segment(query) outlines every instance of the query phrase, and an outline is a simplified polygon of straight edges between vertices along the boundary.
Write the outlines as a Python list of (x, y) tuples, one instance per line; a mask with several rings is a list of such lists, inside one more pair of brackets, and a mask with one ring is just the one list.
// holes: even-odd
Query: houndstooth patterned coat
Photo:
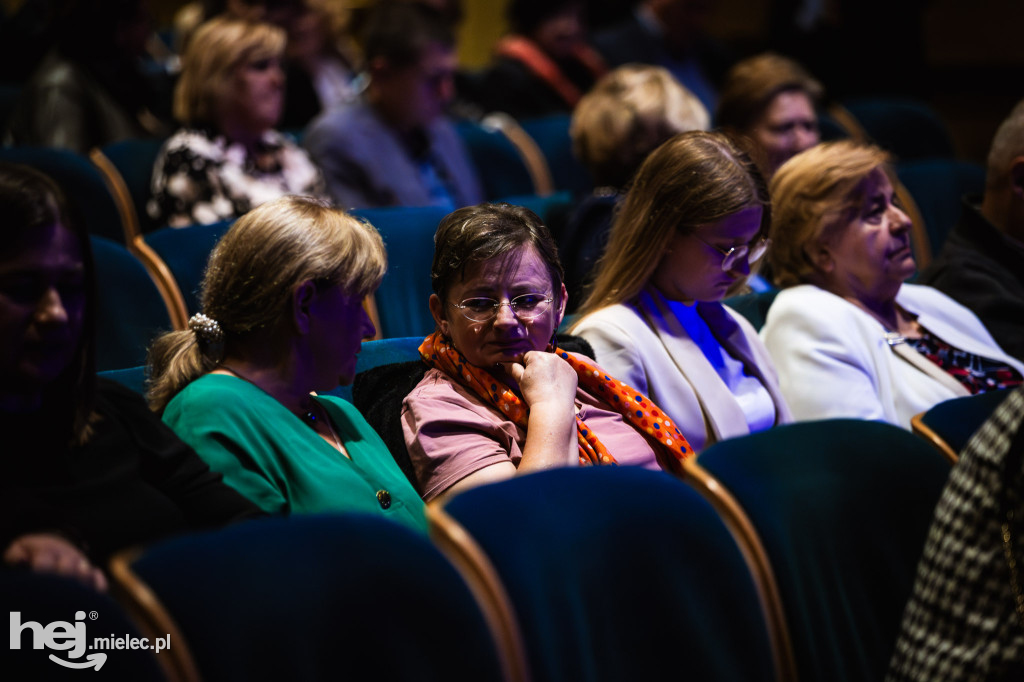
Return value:
[[(940, 498), (918, 568), (914, 589), (906, 609), (886, 681), (965, 681), (1024, 680), (1024, 602), (1019, 612), (1017, 600), (1024, 585), (1024, 412), (1024, 387), (1013, 391), (967, 445)], [(1004, 523), (1008, 523), (1010, 543), (1004, 541)], [(1018, 589), (1012, 584), (1015, 572)]]

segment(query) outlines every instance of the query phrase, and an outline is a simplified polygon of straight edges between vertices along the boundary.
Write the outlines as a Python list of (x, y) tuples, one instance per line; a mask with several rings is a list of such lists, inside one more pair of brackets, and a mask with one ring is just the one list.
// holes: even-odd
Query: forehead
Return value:
[(765, 117), (770, 120), (776, 120), (792, 118), (815, 118), (814, 108), (807, 94), (800, 90), (787, 90), (779, 93), (771, 99), (765, 111)]
[(737, 239), (743, 241), (748, 241), (760, 231), (763, 211), (763, 207), (759, 205), (750, 205), (717, 221), (708, 224), (701, 230), (707, 235), (711, 235), (728, 239)]
[(25, 229), (5, 244), (0, 253), (0, 269), (9, 271), (15, 269), (20, 270), (49, 269), (80, 266), (83, 261), (81, 247), (78, 236), (71, 230), (58, 221), (46, 225)]
[(892, 192), (892, 184), (887, 175), (881, 167), (876, 167), (860, 183), (855, 190), (854, 195), (866, 198), (870, 198), (880, 193), (884, 194), (888, 194)]
[(523, 245), (509, 252), (489, 259), (468, 264), (461, 280), (457, 282), (453, 290), (463, 292), (484, 292), (527, 287), (534, 291), (539, 287), (549, 289), (554, 285), (547, 265), (534, 245)]
[(419, 61), (414, 66), (417, 70), (427, 73), (454, 71), (457, 66), (457, 58), (454, 47), (437, 42), (431, 42), (426, 45), (421, 53)]

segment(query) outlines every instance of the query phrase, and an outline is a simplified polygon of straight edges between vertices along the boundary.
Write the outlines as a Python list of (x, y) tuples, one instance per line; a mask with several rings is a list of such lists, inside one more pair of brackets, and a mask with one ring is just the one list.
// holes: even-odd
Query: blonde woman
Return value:
[(916, 270), (910, 243), (910, 220), (895, 201), (889, 157), (880, 148), (843, 141), (822, 144), (799, 154), (782, 166), (772, 181), (773, 216), (769, 257), (776, 284), (784, 288), (774, 300), (761, 333), (779, 371), (782, 390), (798, 420), (845, 417), (883, 420), (909, 429), (911, 417), (946, 399), (1020, 384), (1024, 365), (1004, 353), (974, 313), (934, 288), (904, 283)]
[(761, 430), (792, 419), (779, 390), (773, 366), (753, 327), (741, 316), (722, 305), (721, 300), (749, 276), (751, 266), (765, 254), (771, 212), (764, 180), (752, 160), (732, 139), (720, 133), (697, 131), (677, 135), (650, 154), (638, 172), (614, 222), (606, 251), (598, 265), (594, 285), (572, 330), (590, 342), (601, 366), (659, 404), (679, 427), (697, 453), (718, 440)]
[(155, 163), (148, 213), (157, 226), (181, 227), (236, 218), (252, 208), (287, 194), (326, 195), (321, 173), (302, 149), (274, 129), (282, 115), (284, 100), (284, 73), (281, 66), (287, 39), (284, 30), (269, 24), (221, 16), (202, 24), (189, 41), (182, 62), (182, 72), (175, 91), (174, 114), (183, 126), (165, 143)]
[(339, 399), (315, 394), (352, 381), (361, 340), (375, 333), (361, 300), (378, 286), (386, 267), (383, 240), (372, 227), (313, 198), (287, 197), (254, 208), (233, 225), (212, 253), (202, 288), (202, 314), (193, 317), (188, 330), (171, 332), (158, 339), (151, 350), (150, 406), (232, 486), (268, 513), (355, 511), (378, 514), (420, 529), (425, 527), (422, 502), (380, 439), (351, 404)]

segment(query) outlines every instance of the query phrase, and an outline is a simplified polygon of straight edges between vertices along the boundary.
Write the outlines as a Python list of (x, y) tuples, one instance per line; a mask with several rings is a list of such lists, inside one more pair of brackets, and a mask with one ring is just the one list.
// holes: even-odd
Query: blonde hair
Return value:
[(814, 281), (818, 272), (811, 255), (811, 248), (831, 239), (846, 222), (845, 218), (863, 203), (862, 183), (873, 171), (880, 168), (892, 179), (889, 155), (879, 147), (857, 143), (848, 139), (821, 144), (799, 153), (784, 163), (774, 175), (770, 185), (773, 213), (770, 235), (772, 243), (768, 256), (775, 283), (781, 288)]
[(813, 105), (819, 104), (824, 92), (822, 86), (799, 64), (791, 59), (772, 52), (766, 52), (738, 62), (727, 73), (721, 90), (715, 115), (715, 126), (734, 133), (747, 134), (764, 114), (774, 98), (782, 92), (799, 91), (807, 95)]
[(646, 285), (663, 257), (668, 244), (676, 232), (691, 233), (700, 226), (720, 220), (751, 206), (763, 206), (761, 233), (766, 232), (772, 218), (767, 187), (758, 167), (738, 141), (720, 132), (691, 131), (675, 136), (652, 152), (641, 166), (614, 220), (606, 250), (597, 265), (594, 285), (579, 311), (581, 315), (632, 299)]
[(258, 206), (237, 220), (212, 251), (201, 289), (201, 312), (218, 323), (223, 333), (223, 345), (203, 342), (192, 330), (166, 332), (154, 342), (149, 354), (150, 406), (160, 412), (176, 393), (195, 378), (215, 368), (223, 354), (252, 340), (265, 338), (264, 332), (276, 332), (287, 321), (294, 289), (307, 280), (324, 286), (339, 285), (350, 295), (366, 296), (378, 287), (386, 269), (386, 252), (380, 235), (371, 225), (312, 197), (287, 196)]
[(225, 16), (221, 16), (203, 23), (190, 38), (182, 59), (182, 69), (174, 94), (173, 113), (181, 124), (188, 127), (214, 126), (220, 100), (228, 93), (235, 68), (244, 62), (283, 56), (286, 43), (286, 32), (274, 25)]
[(665, 68), (651, 65), (627, 64), (617, 68), (600, 79), (580, 101), (573, 112), (570, 130), (574, 153), (590, 171), (599, 186), (623, 187), (651, 151), (673, 135), (690, 130), (708, 130), (711, 118), (702, 103)]

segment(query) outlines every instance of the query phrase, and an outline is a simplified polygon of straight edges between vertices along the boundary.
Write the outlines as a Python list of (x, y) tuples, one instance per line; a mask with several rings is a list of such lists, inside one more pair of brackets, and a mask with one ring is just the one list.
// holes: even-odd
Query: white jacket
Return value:
[[(780, 291), (770, 308), (761, 335), (778, 371), (782, 391), (797, 420), (849, 417), (882, 420), (909, 429), (911, 418), (938, 403), (964, 394), (916, 366), (896, 352), (887, 339), (885, 327), (872, 316), (847, 300), (813, 285), (805, 284)], [(1024, 366), (1001, 350), (977, 317), (968, 309), (932, 287), (903, 284), (895, 301), (908, 312), (918, 315), (917, 322), (935, 336), (958, 349), (1008, 364), (1024, 374)], [(912, 354), (918, 362), (931, 362), (905, 345), (899, 352)]]
[[(747, 419), (739, 403), (699, 346), (689, 337), (660, 294), (647, 288), (632, 302), (607, 307), (583, 317), (573, 328), (572, 333), (582, 336), (592, 345), (599, 365), (612, 376), (645, 394), (674, 420), (693, 448), (698, 453), (716, 441), (750, 433)], [(792, 422), (792, 416), (784, 401), (770, 357), (750, 323), (741, 315), (717, 302), (696, 303), (698, 311), (724, 349), (743, 362), (748, 373), (758, 378), (768, 391), (775, 406), (776, 424)]]

